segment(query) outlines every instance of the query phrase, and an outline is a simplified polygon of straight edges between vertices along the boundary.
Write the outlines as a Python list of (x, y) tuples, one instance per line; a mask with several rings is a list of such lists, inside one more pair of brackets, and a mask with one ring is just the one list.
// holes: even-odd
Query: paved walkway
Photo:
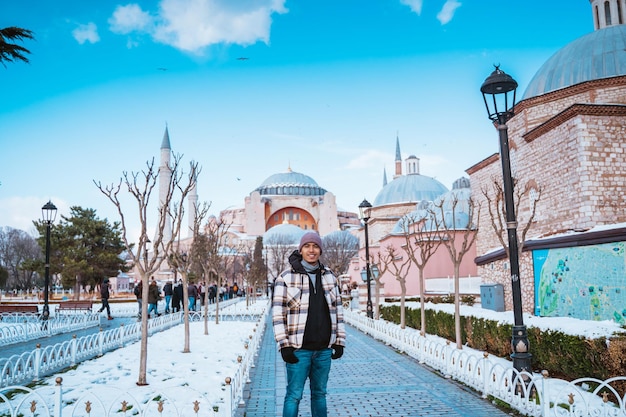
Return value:
[[(502, 417), (511, 415), (500, 410), (471, 390), (441, 376), (408, 356), (400, 354), (393, 349), (347, 325), (347, 346), (341, 359), (333, 361), (328, 387), (328, 417), (422, 417)], [(284, 363), (276, 349), (271, 326), (268, 321), (256, 365), (251, 372), (251, 382), (244, 393), (244, 405), (237, 412), (236, 417), (281, 417), (286, 384)], [(300, 408), (300, 417), (311, 417), (308, 383)]]

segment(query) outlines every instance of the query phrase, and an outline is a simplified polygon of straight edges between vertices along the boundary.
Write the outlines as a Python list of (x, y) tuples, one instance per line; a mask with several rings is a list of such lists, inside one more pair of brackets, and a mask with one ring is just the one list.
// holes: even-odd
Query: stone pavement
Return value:
[[(442, 376), (408, 356), (399, 353), (392, 348), (364, 334), (347, 325), (347, 346), (341, 359), (333, 361), (328, 386), (327, 400), (329, 417), (354, 417), (358, 416), (381, 417), (502, 417), (512, 415), (499, 409), (472, 390)], [(250, 375), (251, 383), (247, 384), (244, 394), (245, 405), (241, 406), (235, 415), (239, 417), (281, 417), (286, 384), (284, 363), (276, 349), (271, 324), (268, 320), (256, 363)], [(308, 382), (300, 406), (300, 417), (311, 417)]]

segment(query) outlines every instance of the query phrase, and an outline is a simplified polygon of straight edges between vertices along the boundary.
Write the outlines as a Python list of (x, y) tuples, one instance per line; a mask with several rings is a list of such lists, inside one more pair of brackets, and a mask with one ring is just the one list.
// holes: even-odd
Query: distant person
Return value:
[(326, 396), (328, 379), (331, 367), (331, 359), (339, 359), (343, 354), (346, 338), (340, 289), (336, 278), (332, 272), (319, 262), (322, 251), (322, 240), (316, 232), (307, 232), (301, 239), (299, 248), (288, 257), (292, 268), (285, 271), (275, 280), (274, 289), (272, 314), (274, 334), (281, 355), (286, 365), (287, 384), (282, 417), (297, 417), (300, 403), (307, 378), (311, 393), (311, 416), (316, 417), (328, 417)]
[(167, 281), (163, 288), (163, 292), (165, 300), (165, 313), (168, 314), (170, 313), (170, 304), (172, 299), (173, 291), (173, 285), (171, 281)]
[(181, 309), (181, 304), (183, 300), (183, 291), (182, 280), (180, 280), (175, 283), (173, 290), (172, 301), (172, 311), (175, 312), (179, 312)]
[(110, 284), (108, 278), (104, 278), (100, 291), (101, 296), (102, 306), (98, 311), (99, 313), (103, 312), (106, 307), (108, 320), (112, 320), (113, 318), (111, 315), (109, 303), (108, 301), (110, 296)]
[(149, 285), (148, 300), (148, 318), (150, 318), (150, 312), (154, 311), (155, 316), (159, 316), (158, 311), (158, 302), (160, 298), (160, 292), (156, 281), (152, 280)]
[(188, 288), (188, 310), (191, 311), (195, 311), (196, 301), (198, 294), (197, 288), (193, 283), (189, 283)]
[(134, 291), (134, 295), (136, 296), (138, 305), (138, 318), (140, 319), (142, 315), (142, 281), (139, 281), (137, 285), (135, 286)]

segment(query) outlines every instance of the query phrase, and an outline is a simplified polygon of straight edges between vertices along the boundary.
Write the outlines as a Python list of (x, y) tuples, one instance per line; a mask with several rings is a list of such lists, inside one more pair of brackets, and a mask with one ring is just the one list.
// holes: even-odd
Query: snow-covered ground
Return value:
[[(139, 342), (121, 348), (95, 359), (81, 363), (71, 370), (45, 379), (41, 385), (54, 386), (57, 377), (63, 377), (63, 403), (74, 403), (89, 392), (98, 391), (97, 395), (103, 399), (110, 399), (122, 395), (133, 394), (142, 399), (142, 393), (155, 392), (163, 392), (175, 398), (176, 403), (191, 404), (197, 399), (199, 394), (208, 399), (210, 404), (225, 404), (228, 391), (225, 387), (226, 377), (234, 377), (239, 364), (238, 357), (246, 354), (246, 344), (257, 328), (257, 321), (222, 321), (217, 325), (213, 319), (208, 321), (208, 335), (204, 335), (204, 322), (190, 322), (190, 353), (182, 353), (184, 346), (184, 326), (180, 325), (168, 330), (154, 334), (148, 339), (147, 372), (148, 387), (137, 387), (139, 367), (140, 347)], [(268, 306), (267, 299), (261, 299), (247, 307), (244, 300), (220, 310), (224, 312), (235, 313), (261, 314)]]

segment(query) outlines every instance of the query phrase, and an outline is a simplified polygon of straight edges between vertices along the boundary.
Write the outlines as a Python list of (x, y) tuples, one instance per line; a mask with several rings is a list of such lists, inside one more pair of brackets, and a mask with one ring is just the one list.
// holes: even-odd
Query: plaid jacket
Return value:
[[(307, 319), (309, 300), (309, 276), (305, 273), (299, 273), (292, 269), (284, 272), (275, 280), (274, 287), (272, 317), (275, 338), (279, 349), (289, 346), (297, 349), (302, 347), (304, 333)], [(340, 289), (336, 278), (330, 270), (324, 267), (321, 277), (326, 301), (329, 309), (331, 321), (331, 335), (329, 345), (337, 344), (345, 347), (345, 329)]]

